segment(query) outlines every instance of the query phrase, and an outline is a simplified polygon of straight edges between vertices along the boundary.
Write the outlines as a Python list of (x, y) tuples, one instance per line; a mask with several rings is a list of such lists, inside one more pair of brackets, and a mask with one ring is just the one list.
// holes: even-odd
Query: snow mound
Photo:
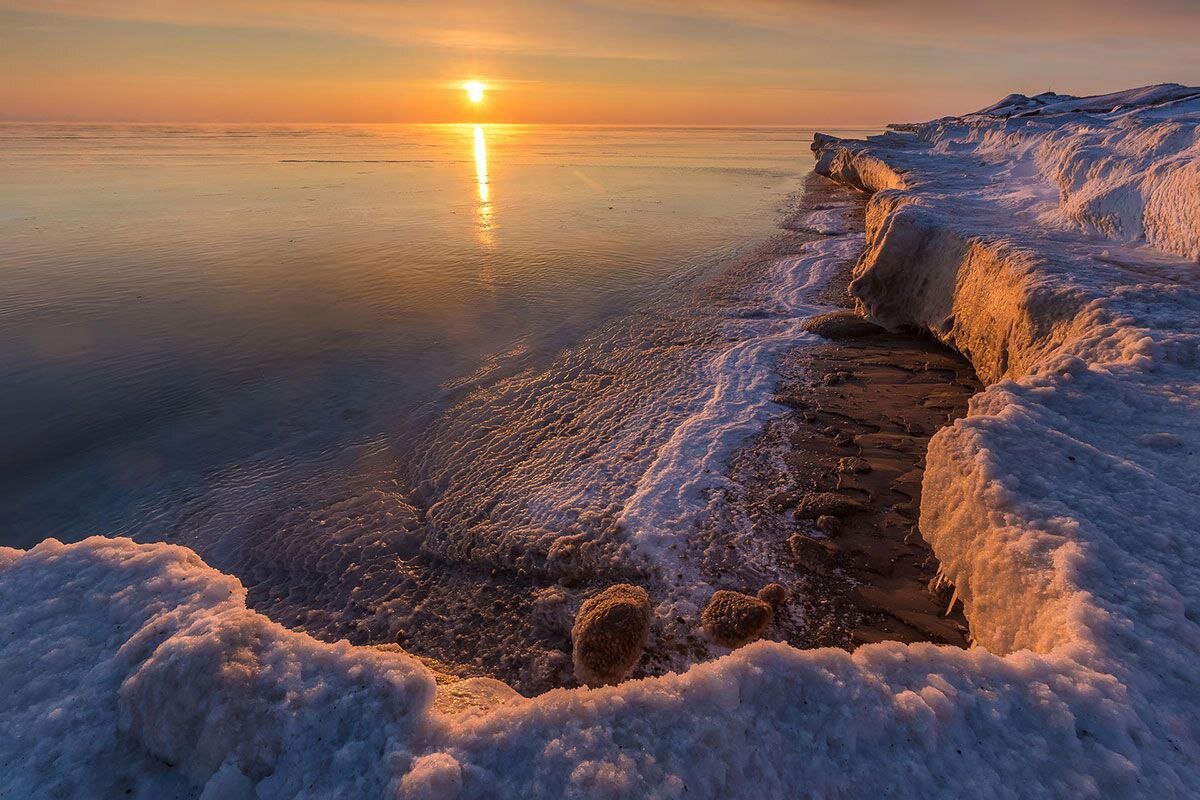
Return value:
[(1052, 92), (1046, 92), (1032, 97), (1017, 93), (1010, 94), (998, 102), (976, 112), (977, 114), (1004, 117), (1033, 112), (1057, 103), (1077, 99), (1069, 95), (1062, 95)]
[(1123, 687), (1110, 676), (1030, 653), (1002, 658), (985, 651), (894, 644), (864, 647), (852, 655), (839, 650), (798, 651), (781, 644), (760, 642), (686, 672), (594, 690), (555, 690), (532, 700), (467, 687), (471, 701), (432, 705), (433, 676), (414, 659), (395, 650), (320, 643), (248, 611), (237, 580), (210, 569), (186, 548), (95, 537), (68, 546), (49, 539), (29, 551), (0, 550), (0, 760), (20, 768), (0, 772), (0, 797), (486, 798), (791, 796), (798, 785), (823, 795), (868, 791), (927, 798), (952, 785), (958, 794), (982, 795), (1018, 775), (1032, 775), (1042, 794), (1098, 795), (1100, 787), (1133, 788), (1138, 780), (1138, 740), (1151, 735), (1129, 711)]
[(162, 544), (138, 545), (129, 540), (94, 537), (69, 546), (48, 539), (29, 551), (0, 550), (0, 761), (9, 766), (0, 777), (0, 797), (189, 797), (208, 789), (207, 796), (226, 797), (235, 789), (256, 789), (260, 797), (379, 797), (411, 763), (410, 741), (435, 696), (431, 674), (410, 656), (341, 644), (327, 645), (281, 627), (245, 607), (245, 592), (238, 580), (207, 567), (191, 549)]
[(1062, 113), (1081, 113), (1106, 114), (1127, 109), (1140, 109), (1200, 96), (1200, 89), (1169, 83), (1136, 88), (1108, 94), (1083, 97), (1078, 97), (1047, 92), (1031, 97), (1020, 94), (1013, 94), (992, 105), (980, 110), (975, 114), (1000, 117), (1023, 116), (1043, 116)]
[[(1071, 98), (1039, 107), (1036, 112), (997, 120), (988, 110), (961, 118), (946, 118), (922, 125), (905, 125), (907, 137), (894, 134), (855, 151), (855, 165), (847, 179), (836, 174), (837, 153), (827, 149), (825, 174), (847, 181), (860, 174), (869, 191), (885, 188), (916, 188), (924, 169), (897, 178), (920, 149), (910, 149), (918, 139), (930, 151), (924, 155), (950, 156), (976, 173), (979, 166), (967, 156), (999, 166), (1009, 163), (1003, 179), (988, 179), (984, 188), (993, 196), (981, 198), (954, 187), (970, 205), (993, 198), (1015, 213), (1044, 216), (1051, 226), (1134, 244), (1143, 244), (1193, 260), (1200, 260), (1200, 89), (1168, 84), (1089, 98)], [(892, 171), (878, 164), (879, 154), (900, 148), (889, 161)], [(995, 106), (1001, 111), (1013, 105), (1008, 98)], [(963, 180), (977, 180), (965, 174)]]
[[(430, 670), (397, 649), (319, 643), (246, 609), (244, 589), (184, 548), (93, 538), (68, 546), (49, 540), (28, 551), (0, 549), (0, 764), (0, 797), (726, 798), (731, 797), (1191, 797), (1200, 794), (1200, 510), (1194, 496), (1200, 470), (1200, 283), (1196, 263), (1197, 101), (1163, 90), (1082, 115), (1045, 96), (1033, 116), (980, 115), (925, 124), (859, 143), (817, 136), (818, 170), (871, 193), (865, 243), (853, 286), (867, 312), (883, 323), (921, 326), (969, 356), (990, 387), (972, 400), (970, 413), (931, 440), (922, 504), (922, 529), (964, 602), (978, 648), (890, 643), (860, 647), (854, 654), (760, 642), (683, 672), (592, 690), (556, 690), (528, 700), (491, 685), (435, 684)], [(800, 335), (798, 263), (779, 264), (781, 318), (766, 318), (754, 351), (737, 348), (713, 366), (729, 380), (768, 384), (761, 355)], [(687, 514), (672, 482), (648, 482), (625, 519), (664, 521)], [(767, 407), (766, 392), (732, 392), (746, 402), (720, 409), (720, 391), (702, 410), (729, 430), (745, 430)], [(701, 465), (725, 447), (699, 448), (683, 424), (650, 477), (677, 473), (675, 453)], [(670, 549), (649, 523), (638, 529), (638, 552)], [(809, 252), (808, 259), (846, 257), (852, 239)]]

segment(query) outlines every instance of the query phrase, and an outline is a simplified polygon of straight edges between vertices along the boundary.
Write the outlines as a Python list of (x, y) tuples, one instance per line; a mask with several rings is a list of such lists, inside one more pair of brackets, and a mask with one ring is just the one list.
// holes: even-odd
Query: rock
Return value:
[(834, 437), (834, 445), (841, 447), (850, 447), (853, 443), (853, 438), (849, 433), (841, 432)]
[(830, 515), (822, 515), (817, 518), (816, 527), (830, 537), (834, 537), (838, 535), (842, 532), (842, 523), (838, 518)]
[(787, 600), (787, 594), (786, 589), (781, 585), (777, 583), (772, 583), (763, 587), (757, 594), (757, 598), (769, 604), (775, 612), (782, 604)]
[(862, 510), (863, 506), (860, 502), (844, 495), (831, 492), (813, 492), (805, 495), (798, 503), (795, 513), (797, 519), (817, 519), (822, 516), (830, 515), (838, 517)]
[(756, 640), (773, 618), (773, 609), (770, 604), (756, 597), (728, 590), (716, 591), (702, 612), (702, 623), (705, 631), (714, 642), (722, 646), (735, 649)]
[(834, 558), (821, 541), (799, 534), (795, 534), (789, 538), (789, 546), (793, 556), (800, 566), (811, 572), (821, 575), (827, 575), (832, 572), (834, 565)]
[(616, 584), (585, 601), (580, 608), (572, 628), (574, 673), (580, 682), (590, 686), (597, 686), (617, 683), (632, 669), (641, 656), (647, 640), (650, 617), (649, 597), (644, 589), (627, 584)]
[(868, 321), (854, 312), (842, 311), (815, 316), (804, 323), (802, 327), (806, 331), (833, 340), (841, 340), (861, 338), (880, 334), (886, 332), (885, 328)]
[(800, 497), (800, 493), (793, 490), (789, 490), (776, 493), (767, 498), (766, 503), (771, 510), (777, 513), (781, 513), (796, 505)]
[(857, 457), (846, 457), (839, 460), (837, 469), (839, 473), (867, 474), (873, 471), (873, 466), (865, 459)]

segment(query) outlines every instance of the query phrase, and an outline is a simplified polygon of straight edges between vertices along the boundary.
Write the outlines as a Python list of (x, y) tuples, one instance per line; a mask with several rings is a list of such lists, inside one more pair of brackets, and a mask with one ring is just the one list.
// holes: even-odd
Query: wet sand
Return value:
[[(798, 561), (811, 569), (804, 598), (820, 598), (820, 606), (805, 608), (817, 632), (814, 643), (847, 647), (884, 640), (926, 641), (966, 646), (968, 632), (959, 604), (947, 616), (949, 597), (944, 588), (936, 590), (937, 562), (919, 533), (918, 520), (924, 457), (931, 434), (965, 413), (967, 400), (979, 387), (969, 366), (956, 354), (918, 336), (880, 331), (838, 338), (806, 352), (803, 365), (793, 365), (778, 398), (800, 418), (784, 461), (795, 476), (803, 475), (810, 491), (793, 492), (775, 502), (796, 508), (796, 532), (788, 543)], [(806, 512), (803, 505), (818, 493), (831, 493), (857, 504), (849, 513), (819, 515), (820, 508)]]
[[(965, 414), (969, 397), (982, 388), (969, 363), (960, 355), (916, 332), (889, 332), (857, 317), (847, 288), (853, 263), (849, 261), (825, 290), (825, 303), (845, 309), (808, 326), (826, 340), (814, 346), (798, 347), (781, 360), (776, 400), (791, 409), (734, 461), (733, 471), (745, 488), (740, 502), (777, 546), (789, 550), (797, 573), (789, 588), (796, 610), (779, 618), (775, 637), (799, 647), (833, 646), (851, 649), (861, 644), (888, 640), (923, 641), (967, 647), (970, 635), (959, 604), (949, 608), (953, 587), (937, 584), (938, 563), (918, 530), (921, 483), (929, 439), (937, 430)], [(807, 206), (819, 209), (823, 194), (837, 190), (812, 181)]]

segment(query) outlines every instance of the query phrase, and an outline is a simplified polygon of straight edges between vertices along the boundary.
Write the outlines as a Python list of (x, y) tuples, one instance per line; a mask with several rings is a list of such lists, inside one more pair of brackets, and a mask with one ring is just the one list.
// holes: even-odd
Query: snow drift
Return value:
[(873, 194), (853, 289), (868, 312), (886, 324), (920, 326), (968, 355), (989, 387), (972, 401), (969, 414), (931, 440), (922, 507), (922, 528), (965, 604), (977, 646), (968, 651), (927, 645), (878, 644), (849, 653), (758, 643), (681, 673), (594, 690), (556, 690), (528, 700), (487, 681), (448, 682), (397, 649), (319, 643), (246, 609), (243, 588), (184, 548), (96, 538), (67, 546), (49, 540), (28, 551), (0, 550), (0, 794), (15, 797), (758, 797), (1182, 797), (1200, 794), (1200, 507), (1194, 498), (1200, 470), (1200, 289), (1197, 264), (1200, 91), (1170, 85), (1097, 98), (1010, 98), (982, 113), (917, 125), (860, 143), (817, 137), (818, 171)]

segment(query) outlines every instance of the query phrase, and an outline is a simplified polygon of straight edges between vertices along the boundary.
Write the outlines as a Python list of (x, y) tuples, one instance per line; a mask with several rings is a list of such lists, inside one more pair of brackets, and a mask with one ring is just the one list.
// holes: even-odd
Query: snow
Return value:
[[(400, 798), (823, 797), (1185, 797), (1200, 794), (1200, 506), (1195, 499), (1200, 439), (1200, 288), (1195, 218), (1199, 107), (1176, 87), (1154, 87), (1104, 98), (1041, 98), (1035, 113), (1019, 98), (1008, 98), (991, 111), (914, 126), (860, 143), (817, 137), (818, 171), (873, 193), (853, 287), (866, 311), (885, 324), (919, 326), (966, 353), (989, 386), (971, 401), (970, 414), (932, 438), (923, 494), (920, 525), (967, 610), (976, 647), (969, 650), (894, 643), (808, 652), (765, 641), (675, 674), (592, 690), (555, 690), (529, 700), (487, 681), (451, 681), (397, 648), (322, 643), (246, 609), (244, 588), (182, 547), (95, 537), (67, 546), (50, 539), (27, 551), (0, 551), (0, 797), (396, 797)], [(729, 317), (730, 342), (707, 367), (726, 380), (696, 412), (730, 437), (704, 438), (682, 424), (625, 511), (637, 553), (655, 553), (671, 545), (652, 526), (683, 517), (703, 489), (694, 467), (714, 462), (768, 411), (769, 355), (797, 333), (805, 280), (863, 239), (850, 233), (777, 264), (778, 297), (762, 317)], [(845, 230), (825, 214), (811, 228)]]
[(69, 546), (48, 539), (29, 551), (0, 550), (0, 689), (4, 695), (0, 715), (0, 761), (6, 765), (0, 788), (3, 797), (163, 797), (226, 796), (251, 782), (260, 797), (380, 797), (411, 762), (409, 742), (434, 698), (434, 684), (429, 672), (407, 655), (341, 644), (328, 645), (287, 630), (245, 607), (245, 591), (236, 579), (212, 570), (187, 548), (94, 537)]
[[(824, 795), (892, 786), (911, 796), (929, 796), (945, 785), (979, 795), (1024, 770), (1055, 777), (1049, 789), (1096, 795), (1096, 787), (1129, 786), (1138, 722), (1124, 711), (1121, 686), (1106, 675), (1067, 668), (1030, 654), (1004, 659), (985, 651), (894, 645), (802, 652), (777, 643), (758, 643), (684, 673), (596, 690), (556, 690), (529, 701), (502, 696), (490, 711), (439, 712), (431, 705), (433, 678), (415, 659), (395, 650), (320, 643), (248, 611), (238, 582), (207, 567), (186, 548), (95, 537), (68, 546), (49, 540), (26, 552), (2, 550), (2, 679), (0, 759), (22, 767), (2, 774), (6, 797), (236, 797), (252, 786), (256, 797), (681, 797), (782, 796), (798, 785)], [(986, 749), (978, 746), (979, 731), (989, 730)], [(1079, 737), (1077, 725), (1097, 732)]]
[[(1107, 674), (1128, 692), (1121, 703), (1151, 733), (1136, 735), (1139, 771), (1156, 752), (1184, 786), (1195, 792), (1197, 664), (1200, 587), (1200, 506), (1194, 498), (1200, 440), (1200, 269), (1200, 216), (1200, 90), (1168, 85), (1086, 99), (1060, 98), (1022, 119), (1001, 119), (1015, 102), (1009, 97), (995, 111), (907, 127), (907, 142), (819, 142), (819, 172), (847, 175), (874, 193), (868, 208), (868, 250), (860, 261), (852, 287), (867, 312), (888, 324), (921, 326), (969, 356), (990, 387), (972, 400), (969, 416), (933, 437), (923, 489), (921, 528), (966, 607), (974, 641), (999, 655), (1031, 651)], [(1106, 114), (1080, 119), (1077, 110)]]
[(1019, 94), (1012, 94), (995, 104), (979, 111), (978, 115), (997, 116), (1046, 116), (1078, 112), (1105, 114), (1130, 109), (1144, 109), (1184, 99), (1194, 98), (1200, 95), (1200, 89), (1176, 84), (1160, 84), (1095, 96), (1079, 97), (1048, 92), (1031, 97)]

